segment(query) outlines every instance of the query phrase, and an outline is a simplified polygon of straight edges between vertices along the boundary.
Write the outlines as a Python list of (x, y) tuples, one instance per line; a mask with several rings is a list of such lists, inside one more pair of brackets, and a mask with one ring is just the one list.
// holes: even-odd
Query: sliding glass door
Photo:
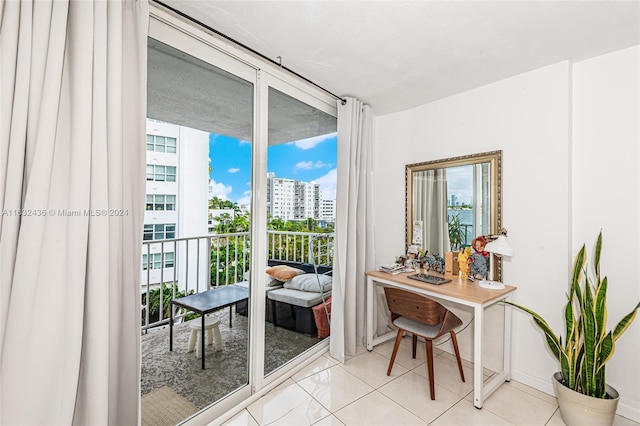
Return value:
[[(335, 183), (337, 162), (336, 117), (335, 101), (315, 88), (307, 88), (296, 78), (283, 75), (280, 69), (253, 63), (250, 57), (229, 53), (207, 34), (157, 10), (151, 17), (148, 59), (147, 187), (144, 242), (140, 276), (142, 317), (142, 419), (158, 419), (175, 424), (197, 414), (197, 422), (209, 421), (293, 369), (311, 349), (326, 347), (329, 319), (333, 232), (335, 224)], [(306, 284), (312, 287), (320, 274), (325, 276), (313, 299), (294, 293), (292, 299), (278, 291), (297, 284), (266, 274), (276, 262), (296, 266), (314, 280)], [(226, 289), (245, 295), (209, 306), (203, 334), (200, 315), (171, 302), (190, 295), (226, 293)], [(176, 320), (169, 334), (171, 313)], [(206, 340), (203, 353), (199, 339)]]
[(332, 249), (335, 218), (337, 152), (336, 117), (323, 110), (323, 105), (313, 106), (293, 96), (294, 92), (285, 93), (288, 87), (276, 81), (268, 89), (267, 213), (268, 262), (271, 267), (267, 276), (264, 373), (268, 375), (328, 337), (329, 314), (331, 299), (331, 272), (333, 261)]

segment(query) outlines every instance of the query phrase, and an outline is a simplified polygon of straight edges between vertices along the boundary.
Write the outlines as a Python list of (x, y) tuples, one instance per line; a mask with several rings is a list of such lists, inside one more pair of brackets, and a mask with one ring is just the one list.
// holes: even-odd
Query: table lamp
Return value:
[[(502, 232), (492, 241), (486, 244), (484, 251), (500, 256), (513, 256), (514, 252), (513, 248), (507, 243), (506, 230), (502, 230)], [(494, 277), (494, 263), (493, 256), (490, 256), (489, 263), (489, 276), (490, 280), (482, 280), (478, 282), (479, 286), (484, 288), (497, 290), (506, 288), (504, 284), (498, 281), (493, 281)]]

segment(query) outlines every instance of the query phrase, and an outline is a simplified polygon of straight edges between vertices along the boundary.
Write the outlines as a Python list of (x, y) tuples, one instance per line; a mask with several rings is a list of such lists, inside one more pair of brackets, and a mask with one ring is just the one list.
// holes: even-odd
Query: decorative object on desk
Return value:
[(444, 258), (436, 254), (437, 255), (425, 255), (424, 260), (425, 267), (429, 270), (433, 270), (440, 273), (444, 273)]
[(468, 260), (472, 252), (470, 247), (465, 247), (467, 248), (462, 249), (458, 255), (459, 273), (462, 280), (467, 280), (469, 276)]
[(412, 243), (418, 245), (422, 245), (423, 224), (423, 220), (414, 220), (413, 223), (413, 238)]
[[(487, 237), (493, 240), (485, 245), (484, 250), (491, 254), (501, 256), (508, 256), (510, 257), (514, 255), (514, 251), (507, 241), (507, 231), (503, 228), (498, 235), (492, 235)], [(489, 279), (478, 281), (478, 286), (489, 289), (504, 289), (504, 284), (498, 281), (495, 281), (494, 268), (494, 256), (489, 256)]]
[(459, 270), (458, 257), (459, 253), (455, 251), (445, 253), (445, 274), (449, 274), (451, 275), (458, 276)]
[(531, 315), (535, 323), (545, 335), (546, 344), (559, 362), (561, 371), (555, 374), (552, 380), (563, 420), (568, 426), (590, 424), (613, 424), (619, 398), (617, 391), (606, 384), (605, 366), (614, 353), (615, 343), (628, 328), (636, 316), (640, 303), (618, 323), (612, 331), (606, 331), (607, 313), (606, 303), (607, 277), (601, 278), (600, 259), (602, 244), (602, 232), (596, 241), (594, 265), (594, 277), (589, 277), (586, 267), (586, 249), (584, 244), (576, 256), (566, 304), (563, 309), (565, 320), (565, 335), (564, 339), (554, 333), (548, 323), (537, 313), (520, 305), (510, 302), (505, 302)]
[(489, 252), (485, 250), (487, 243), (485, 236), (477, 236), (472, 242), (473, 252), (471, 256), (470, 276), (475, 279), (487, 279), (488, 275)]

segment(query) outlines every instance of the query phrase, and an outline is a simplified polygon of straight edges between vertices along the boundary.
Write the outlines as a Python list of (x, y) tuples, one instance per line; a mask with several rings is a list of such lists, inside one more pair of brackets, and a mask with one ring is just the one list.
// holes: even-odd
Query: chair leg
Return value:
[(462, 366), (461, 359), (458, 346), (457, 339), (456, 335), (454, 331), (450, 331), (451, 338), (454, 348), (461, 377), (462, 381), (465, 382), (464, 374)]
[(188, 348), (187, 352), (193, 352), (195, 348), (197, 335), (197, 331), (195, 330), (191, 330), (190, 336), (188, 342)]
[(219, 325), (214, 325), (213, 328), (213, 332), (215, 343), (216, 351), (222, 351), (223, 349), (223, 345), (221, 335), (219, 328)]
[(428, 339), (425, 339), (426, 346), (427, 366), (429, 378), (430, 394), (431, 400), (435, 400), (435, 384), (433, 355), (433, 351), (432, 340)]
[(413, 334), (412, 337), (412, 355), (413, 359), (416, 359), (417, 340), (417, 335)]
[(404, 330), (400, 329), (399, 328), (395, 344), (393, 351), (388, 368), (387, 375), (388, 376), (390, 376), (395, 359), (402, 339)]

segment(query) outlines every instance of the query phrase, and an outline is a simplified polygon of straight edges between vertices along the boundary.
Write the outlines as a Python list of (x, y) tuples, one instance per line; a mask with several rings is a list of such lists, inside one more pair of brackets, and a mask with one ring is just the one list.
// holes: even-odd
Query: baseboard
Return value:
[(542, 379), (523, 372), (512, 370), (511, 375), (513, 380), (528, 386), (552, 396), (555, 396), (553, 385), (551, 381), (551, 375), (546, 379)]

